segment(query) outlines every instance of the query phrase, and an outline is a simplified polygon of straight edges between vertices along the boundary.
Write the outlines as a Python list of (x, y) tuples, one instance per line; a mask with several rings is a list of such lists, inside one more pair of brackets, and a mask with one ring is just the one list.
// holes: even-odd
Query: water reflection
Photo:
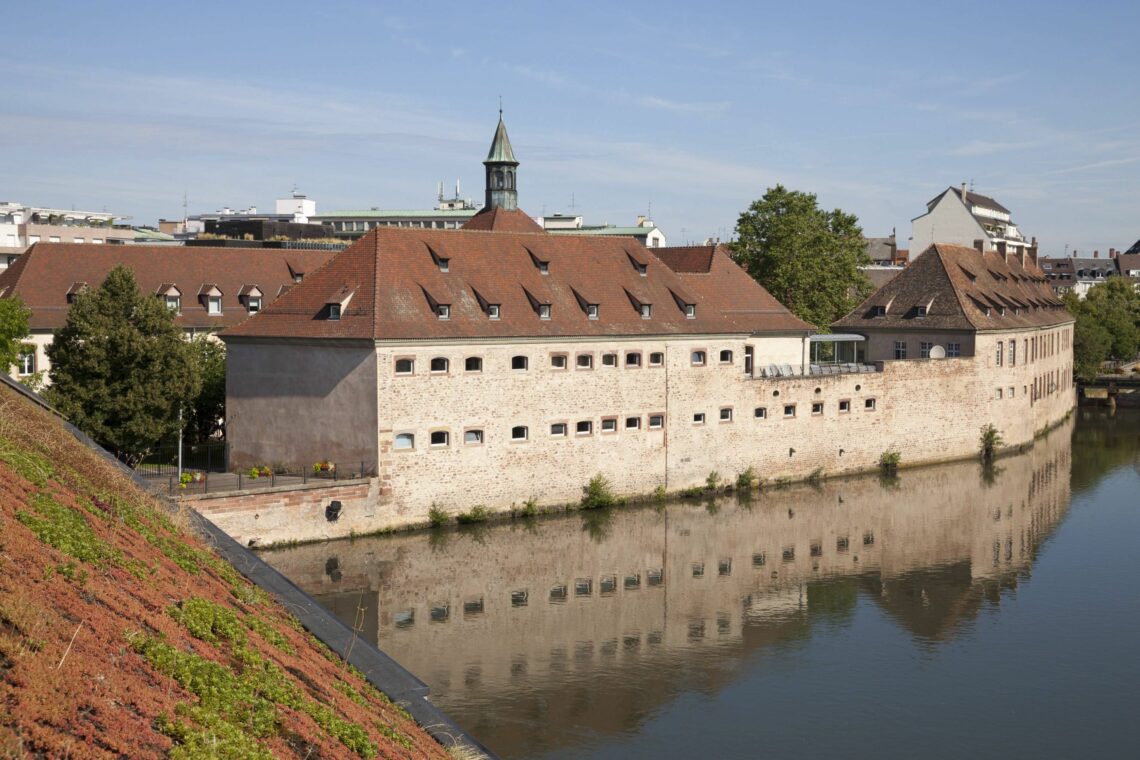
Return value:
[(706, 502), (671, 503), (664, 508), (581, 514), (434, 536), (421, 534), (307, 546), (265, 554), (265, 559), (431, 685), (434, 700), (483, 742), (506, 757), (527, 757), (596, 741), (599, 736), (629, 733), (683, 693), (716, 694), (735, 680), (746, 663), (792, 650), (821, 630), (848, 626), (861, 599), (869, 600), (913, 640), (935, 649), (969, 629), (984, 608), (998, 604), (1030, 571), (1038, 549), (1063, 518), (1070, 502), (1071, 423), (1040, 441), (1032, 450), (985, 469), (974, 461), (904, 472), (886, 484), (871, 476)]

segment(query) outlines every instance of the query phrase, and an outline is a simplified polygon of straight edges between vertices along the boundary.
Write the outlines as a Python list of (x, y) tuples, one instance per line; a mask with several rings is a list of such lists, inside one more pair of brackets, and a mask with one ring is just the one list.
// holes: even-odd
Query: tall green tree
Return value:
[(29, 333), (29, 323), (30, 311), (18, 296), (0, 299), (0, 365), (5, 373), (17, 362), (22, 341)]
[(828, 211), (819, 208), (816, 196), (777, 185), (740, 215), (736, 229), (736, 239), (731, 245), (736, 260), (762, 285), (797, 316), (823, 330), (850, 311), (874, 289), (860, 267), (871, 263), (857, 218), (839, 209)]
[(1104, 362), (1111, 359), (1125, 361), (1134, 359), (1140, 349), (1140, 295), (1128, 278), (1112, 277), (1090, 289), (1085, 300), (1081, 300), (1072, 292), (1066, 293), (1063, 300), (1076, 320), (1074, 327), (1074, 372), (1080, 378), (1087, 381), (1095, 378)]
[(179, 409), (197, 395), (201, 383), (190, 345), (182, 337), (173, 315), (159, 299), (142, 295), (130, 270), (120, 266), (113, 268), (99, 289), (80, 294), (70, 308), (65, 326), (55, 332), (53, 344), (47, 349), (51, 364), (49, 399), (78, 427), (134, 467), (154, 445), (175, 435), (179, 428)]
[(190, 343), (192, 354), (201, 382), (200, 390), (189, 404), (185, 413), (186, 430), (193, 441), (206, 442), (220, 433), (224, 435), (225, 398), (226, 384), (225, 345), (210, 335), (204, 334), (195, 337)]

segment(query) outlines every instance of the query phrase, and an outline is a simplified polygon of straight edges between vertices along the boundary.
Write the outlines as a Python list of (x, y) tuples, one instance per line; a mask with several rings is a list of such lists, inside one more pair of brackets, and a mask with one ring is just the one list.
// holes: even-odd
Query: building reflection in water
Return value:
[(745, 501), (735, 498), (516, 522), (475, 531), (409, 535), (310, 545), (264, 554), (269, 562), (429, 684), (435, 701), (488, 746), (508, 757), (526, 756), (587, 741), (590, 735), (631, 731), (681, 692), (716, 692), (732, 682), (743, 665), (806, 640), (817, 626), (848, 625), (861, 598), (876, 606), (923, 647), (936, 647), (970, 626), (984, 607), (997, 604), (1030, 570), (1037, 550), (1061, 521), (1070, 503), (1071, 422), (1023, 454), (1003, 459), (990, 472), (971, 461), (902, 472), (896, 482), (864, 477), (762, 492)]

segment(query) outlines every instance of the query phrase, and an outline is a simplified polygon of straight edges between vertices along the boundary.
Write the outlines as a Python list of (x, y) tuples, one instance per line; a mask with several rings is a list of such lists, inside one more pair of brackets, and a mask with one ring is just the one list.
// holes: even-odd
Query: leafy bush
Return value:
[(605, 476), (597, 473), (583, 489), (583, 495), (581, 501), (581, 509), (593, 509), (613, 506), (619, 502), (613, 492), (611, 484)]
[(431, 527), (436, 528), (440, 528), (448, 522), (449, 518), (448, 513), (433, 502), (429, 511), (428, 516)]
[(713, 469), (706, 478), (706, 490), (717, 490), (720, 483), (720, 473)]
[(462, 525), (481, 523), (487, 521), (491, 514), (490, 510), (484, 505), (477, 505), (467, 512), (462, 512), (457, 515), (457, 522)]
[(879, 460), (880, 467), (884, 470), (890, 471), (898, 468), (901, 460), (901, 452), (894, 449), (889, 449), (881, 453)]
[(737, 490), (745, 491), (751, 489), (756, 476), (753, 468), (750, 466), (736, 476), (736, 486)]
[(992, 423), (982, 426), (979, 441), (979, 445), (981, 457), (985, 461), (989, 461), (993, 459), (997, 448), (1003, 444), (1003, 438), (1001, 434)]

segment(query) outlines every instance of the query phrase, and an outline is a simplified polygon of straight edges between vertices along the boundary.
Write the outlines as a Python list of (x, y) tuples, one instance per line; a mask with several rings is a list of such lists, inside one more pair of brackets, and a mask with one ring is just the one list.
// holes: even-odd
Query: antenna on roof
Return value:
[(437, 185), (437, 200), (441, 202), (443, 201), (444, 195), (443, 185), (443, 181), (440, 181)]
[(652, 203), (651, 199), (648, 203), (647, 208), (647, 219), (652, 220)]
[(182, 219), (183, 231), (185, 231), (185, 226), (187, 221), (188, 215), (188, 200), (187, 193), (184, 189), (183, 204), (182, 202), (183, 210), (183, 215)]
[(576, 208), (575, 200), (575, 196), (573, 192), (572, 193), (570, 207), (573, 216)]
[(502, 97), (500, 93), (499, 98), (499, 110), (500, 120), (502, 117), (503, 112), (502, 101)]
[(971, 179), (969, 184), (969, 188), (971, 192), (975, 192), (975, 183), (974, 179)]

